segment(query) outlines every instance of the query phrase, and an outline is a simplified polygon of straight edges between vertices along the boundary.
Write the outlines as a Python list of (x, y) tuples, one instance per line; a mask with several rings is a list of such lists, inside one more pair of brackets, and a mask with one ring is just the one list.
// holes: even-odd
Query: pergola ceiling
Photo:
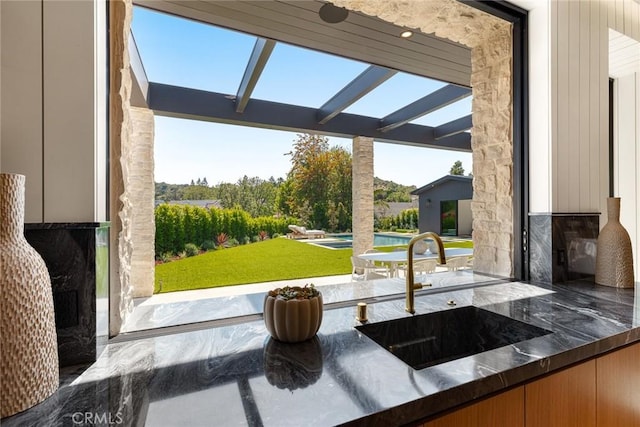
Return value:
[[(471, 114), (434, 127), (409, 122), (471, 95), (469, 87), (471, 63), (469, 49), (453, 42), (415, 31), (409, 40), (398, 37), (404, 29), (378, 19), (350, 11), (345, 21), (334, 24), (324, 22), (317, 13), (324, 2), (312, 1), (184, 1), (138, 0), (135, 4), (166, 13), (252, 34), (257, 38), (236, 93), (220, 93), (153, 82), (148, 82), (134, 40), (130, 39), (130, 52), (134, 85), (132, 104), (146, 105), (158, 115), (301, 132), (313, 132), (344, 137), (367, 136), (380, 141), (471, 152), (470, 142)], [(359, 60), (371, 64), (318, 108), (313, 108), (252, 98), (252, 93), (278, 41)], [(423, 94), (413, 102), (382, 117), (372, 117), (342, 112), (395, 75), (399, 71), (451, 83), (431, 93)]]

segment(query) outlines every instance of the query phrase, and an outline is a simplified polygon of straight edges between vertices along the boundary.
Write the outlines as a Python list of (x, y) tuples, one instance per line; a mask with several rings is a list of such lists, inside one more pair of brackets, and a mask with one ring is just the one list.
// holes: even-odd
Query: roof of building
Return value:
[(419, 195), (429, 191), (447, 182), (452, 181), (457, 181), (465, 183), (469, 183), (470, 186), (473, 178), (472, 176), (454, 175), (446, 175), (415, 190), (409, 194), (415, 195)]

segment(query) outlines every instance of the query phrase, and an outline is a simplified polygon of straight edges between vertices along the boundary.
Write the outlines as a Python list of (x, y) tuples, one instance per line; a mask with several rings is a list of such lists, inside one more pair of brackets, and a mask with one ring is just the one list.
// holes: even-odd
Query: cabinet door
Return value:
[(527, 427), (595, 427), (596, 417), (596, 361), (592, 360), (561, 371), (525, 385), (525, 421)]
[(423, 425), (423, 427), (524, 427), (524, 386), (519, 387), (484, 400), (433, 420)]
[(640, 344), (635, 344), (597, 359), (597, 423), (598, 427), (619, 426), (640, 426)]

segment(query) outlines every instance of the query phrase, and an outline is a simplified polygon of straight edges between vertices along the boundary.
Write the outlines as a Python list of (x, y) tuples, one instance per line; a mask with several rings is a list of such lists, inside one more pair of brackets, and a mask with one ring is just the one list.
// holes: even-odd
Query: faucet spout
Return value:
[(428, 237), (433, 239), (436, 243), (438, 247), (439, 264), (446, 264), (446, 261), (444, 247), (441, 239), (435, 232), (425, 232), (413, 237), (409, 242), (407, 249), (407, 256), (406, 285), (406, 311), (412, 314), (415, 313), (414, 303), (415, 297), (414, 290), (414, 265), (413, 267), (414, 259), (413, 248), (416, 242)]

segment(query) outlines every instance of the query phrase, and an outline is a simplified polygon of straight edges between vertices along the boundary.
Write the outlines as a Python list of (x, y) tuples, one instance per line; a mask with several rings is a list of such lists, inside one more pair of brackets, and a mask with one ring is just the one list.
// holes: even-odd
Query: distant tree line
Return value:
[[(198, 177), (189, 184), (178, 184), (156, 183), (156, 200), (170, 201), (189, 200), (219, 200), (224, 209), (240, 208), (253, 217), (268, 216), (287, 216), (295, 218), (300, 225), (332, 231), (345, 231), (351, 229), (352, 207), (352, 157), (350, 152), (343, 148), (329, 145), (329, 139), (320, 135), (302, 134), (297, 136), (291, 152), (287, 153), (291, 158), (291, 168), (285, 179), (272, 177), (267, 180), (256, 177), (245, 176), (234, 183), (220, 183), (210, 187), (206, 177)], [(405, 186), (389, 181), (374, 178), (375, 194), (376, 203), (411, 201), (410, 193), (416, 186)]]
[(283, 181), (280, 177), (277, 181), (272, 177), (266, 180), (256, 177), (251, 178), (245, 175), (234, 184), (230, 183), (222, 183), (209, 187), (206, 182), (206, 177), (202, 179), (198, 178), (199, 183), (187, 185), (181, 184), (168, 184), (163, 182), (155, 184), (155, 199), (163, 201), (198, 200), (219, 200), (224, 208), (239, 206), (253, 216), (272, 215), (276, 214), (275, 203), (278, 190)]

